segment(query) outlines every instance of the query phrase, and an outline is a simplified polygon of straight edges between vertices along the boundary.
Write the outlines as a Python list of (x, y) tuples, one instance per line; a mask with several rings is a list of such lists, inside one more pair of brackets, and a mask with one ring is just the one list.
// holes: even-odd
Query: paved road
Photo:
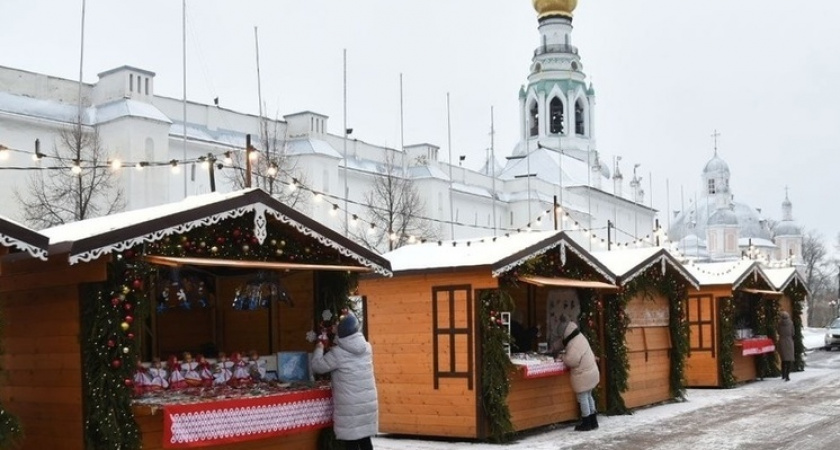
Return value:
[(569, 423), (525, 437), (514, 443), (503, 447), (477, 443), (426, 441), (378, 437), (373, 441), (377, 450), (410, 449), (414, 450), (487, 449), (522, 450), (575, 449), (598, 450), (679, 450), (685, 449), (746, 450), (796, 449), (802, 450), (840, 449), (840, 353), (817, 350), (807, 355), (805, 372), (796, 372), (791, 375), (792, 382), (785, 382), (777, 378), (749, 383), (733, 389), (689, 389), (687, 402), (644, 408), (626, 416), (599, 417), (601, 429), (588, 433), (574, 432)]

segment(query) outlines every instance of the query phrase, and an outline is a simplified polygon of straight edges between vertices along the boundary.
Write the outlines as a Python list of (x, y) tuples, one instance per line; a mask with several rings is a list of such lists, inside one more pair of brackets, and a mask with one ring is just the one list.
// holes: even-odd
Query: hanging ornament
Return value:
[(123, 346), (122, 351), (124, 354), (128, 354), (130, 352), (130, 348), (128, 347), (124, 347)]
[(135, 336), (134, 333), (129, 332), (127, 335), (127, 337), (129, 340), (133, 340)]
[(120, 299), (117, 297), (113, 297), (111, 300), (112, 305), (115, 307), (117, 307), (120, 302)]
[(134, 306), (132, 303), (126, 302), (123, 305), (123, 306), (126, 311), (130, 311), (132, 310)]
[(129, 324), (133, 323), (134, 317), (130, 315), (126, 315), (124, 321)]
[(110, 338), (107, 342), (107, 346), (110, 348), (113, 348), (116, 344), (115, 340), (111, 339)]
[(122, 322), (120, 326), (123, 331), (126, 331), (130, 328), (130, 324), (126, 322)]
[(133, 288), (136, 290), (141, 290), (143, 286), (143, 283), (141, 279), (135, 279), (133, 282)]
[(117, 359), (113, 359), (111, 363), (111, 367), (115, 369), (119, 369), (121, 366), (121, 360)]
[(130, 387), (133, 386), (134, 382), (132, 379), (128, 378), (127, 378), (125, 379), (124, 380), (124, 384), (126, 387)]

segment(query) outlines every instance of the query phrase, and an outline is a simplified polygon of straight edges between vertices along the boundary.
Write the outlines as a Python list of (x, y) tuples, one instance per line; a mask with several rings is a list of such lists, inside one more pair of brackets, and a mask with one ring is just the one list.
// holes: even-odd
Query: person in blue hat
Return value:
[(333, 427), (337, 439), (343, 441), (347, 450), (373, 450), (371, 438), (378, 432), (378, 398), (373, 369), (372, 348), (361, 332), (358, 319), (353, 312), (348, 312), (341, 317), (336, 329), (337, 343), (325, 355), (323, 343), (317, 342), (311, 362), (312, 371), (321, 374), (330, 373), (333, 399)]

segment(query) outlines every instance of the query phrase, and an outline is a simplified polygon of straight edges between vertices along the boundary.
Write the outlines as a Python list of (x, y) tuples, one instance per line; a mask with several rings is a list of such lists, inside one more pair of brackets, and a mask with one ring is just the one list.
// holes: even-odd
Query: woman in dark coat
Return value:
[(789, 376), (795, 359), (793, 338), (794, 332), (794, 326), (789, 314), (785, 311), (781, 311), (777, 332), (778, 336), (777, 349), (780, 356), (782, 368), (782, 378), (786, 381), (790, 381)]

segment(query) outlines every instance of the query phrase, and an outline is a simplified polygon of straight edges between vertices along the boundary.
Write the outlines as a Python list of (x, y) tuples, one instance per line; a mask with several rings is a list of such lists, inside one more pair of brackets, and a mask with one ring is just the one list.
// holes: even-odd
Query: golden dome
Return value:
[(563, 16), (571, 18), (573, 16), (573, 12), (577, 5), (577, 0), (533, 0), (533, 5), (538, 14), (538, 18), (541, 19), (550, 16)]

